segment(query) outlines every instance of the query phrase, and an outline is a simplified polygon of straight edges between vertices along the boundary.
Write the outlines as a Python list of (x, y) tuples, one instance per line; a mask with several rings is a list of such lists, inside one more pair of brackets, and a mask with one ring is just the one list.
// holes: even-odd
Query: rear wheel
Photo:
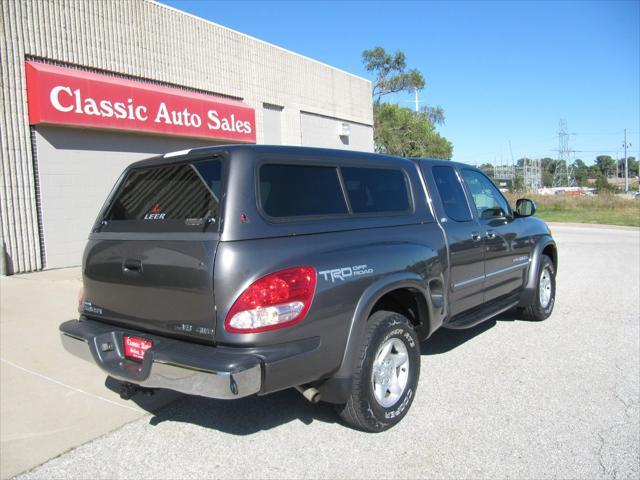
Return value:
[(420, 364), (419, 342), (413, 327), (407, 318), (394, 312), (380, 311), (373, 314), (368, 321), (366, 338), (361, 347), (353, 380), (352, 390), (346, 404), (337, 406), (338, 412), (347, 423), (354, 427), (365, 431), (378, 432), (391, 428), (405, 416), (415, 396), (419, 376)]
[(540, 262), (540, 266), (538, 270), (538, 275), (536, 291), (531, 305), (524, 308), (523, 313), (526, 319), (536, 321), (540, 321), (544, 320), (550, 316), (554, 308), (556, 287), (555, 278), (555, 269), (552, 261), (547, 255), (542, 255)]

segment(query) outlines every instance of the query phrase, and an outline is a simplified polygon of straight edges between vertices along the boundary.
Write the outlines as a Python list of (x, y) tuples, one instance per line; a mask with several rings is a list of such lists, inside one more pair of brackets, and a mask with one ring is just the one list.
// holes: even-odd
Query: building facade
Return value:
[(2, 272), (13, 273), (79, 265), (86, 238), (99, 208), (123, 169), (130, 163), (153, 154), (206, 145), (243, 142), (313, 146), (373, 151), (371, 83), (367, 80), (221, 26), (149, 0), (19, 0), (0, 3), (2, 98), (0, 131), (2, 144), (1, 185)]

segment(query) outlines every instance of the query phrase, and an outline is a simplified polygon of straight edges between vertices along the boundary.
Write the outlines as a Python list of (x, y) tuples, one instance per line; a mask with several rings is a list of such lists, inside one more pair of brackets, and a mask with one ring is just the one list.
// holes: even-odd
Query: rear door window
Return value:
[(433, 166), (432, 172), (443, 207), (447, 216), (454, 221), (463, 222), (472, 220), (471, 212), (461, 184), (453, 168), (446, 166)]
[(339, 180), (336, 167), (294, 165), (274, 164), (265, 164), (260, 168), (259, 181), (260, 204), (265, 213), (272, 217), (293, 217), (339, 215), (346, 215), (348, 211)]
[(145, 229), (158, 230), (181, 230), (201, 226), (206, 223), (214, 223), (218, 220), (222, 170), (221, 160), (211, 160), (189, 164), (180, 164), (131, 170), (119, 187), (105, 218), (107, 225), (121, 226), (134, 223), (145, 225)]
[(405, 212), (410, 209), (410, 203), (406, 180), (401, 170), (375, 168), (341, 167), (341, 171), (353, 213), (359, 214)]

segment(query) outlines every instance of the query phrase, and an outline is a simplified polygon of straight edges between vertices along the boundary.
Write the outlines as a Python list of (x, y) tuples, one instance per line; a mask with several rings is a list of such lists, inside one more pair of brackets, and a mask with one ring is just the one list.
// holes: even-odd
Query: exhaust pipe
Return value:
[(321, 395), (319, 390), (313, 387), (307, 387), (297, 386), (294, 388), (303, 395), (305, 399), (314, 404), (319, 402), (321, 398)]

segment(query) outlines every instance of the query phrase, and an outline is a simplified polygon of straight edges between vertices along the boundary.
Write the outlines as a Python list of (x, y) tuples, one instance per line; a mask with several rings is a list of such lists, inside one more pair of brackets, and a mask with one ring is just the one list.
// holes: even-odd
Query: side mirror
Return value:
[(535, 202), (529, 199), (523, 198), (517, 200), (515, 212), (517, 217), (526, 217), (534, 215), (536, 211), (536, 206)]

